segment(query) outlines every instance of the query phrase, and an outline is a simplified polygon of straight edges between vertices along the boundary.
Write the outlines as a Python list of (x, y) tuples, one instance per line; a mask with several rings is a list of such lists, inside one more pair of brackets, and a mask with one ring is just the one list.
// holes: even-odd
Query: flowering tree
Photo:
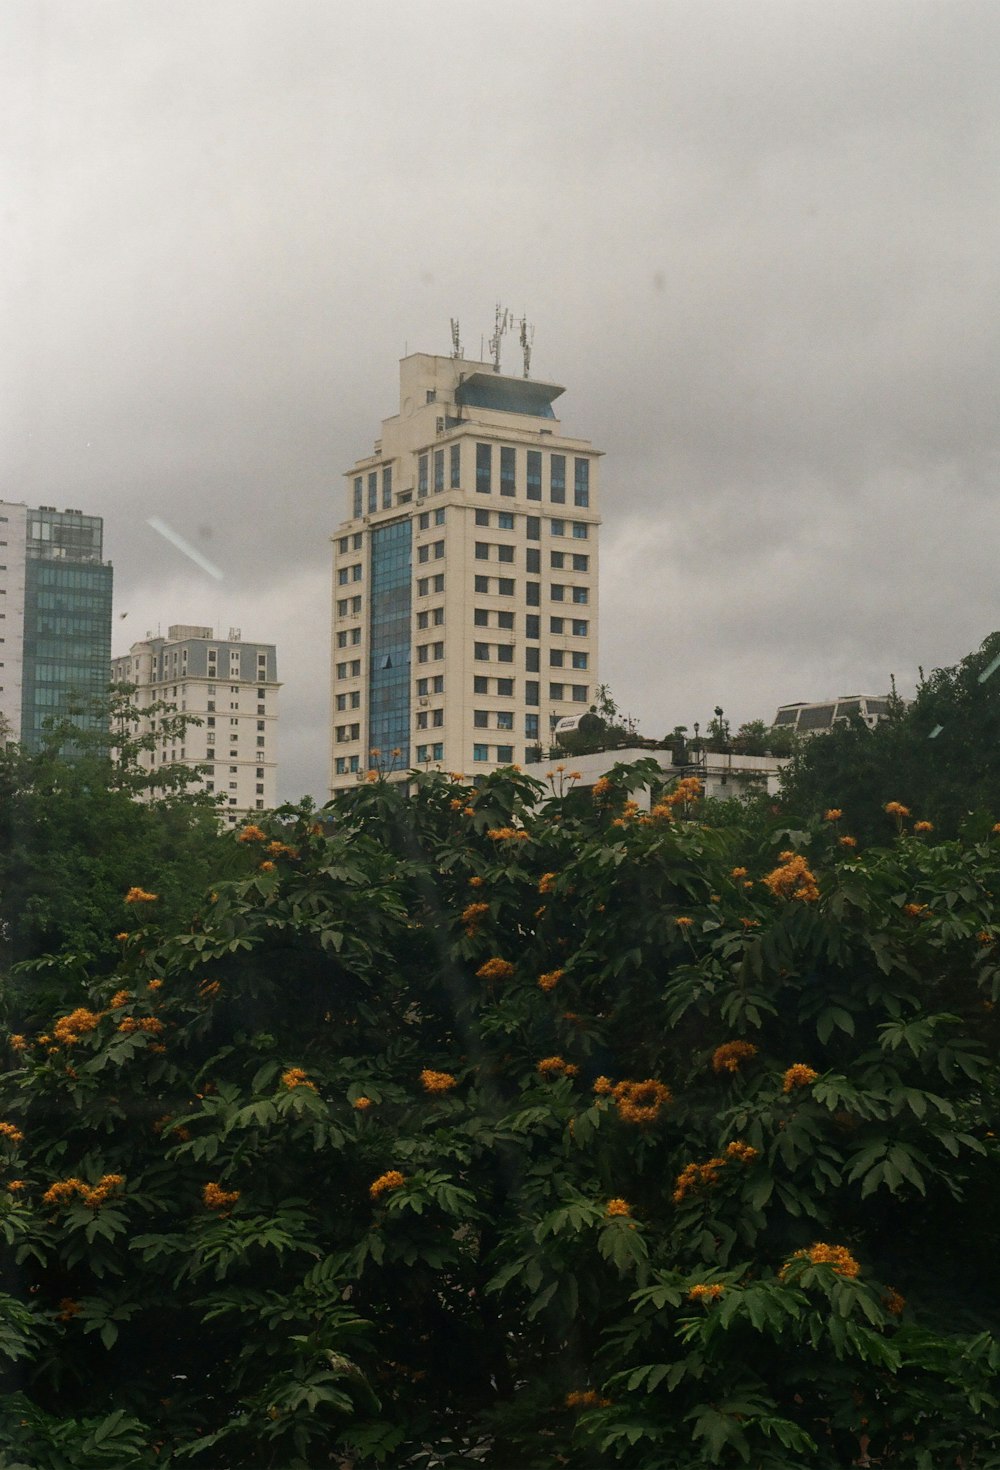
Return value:
[(940, 844), (902, 809), (884, 813), (886, 846), (862, 853), (840, 811), (761, 854), (736, 831), (703, 827), (696, 783), (684, 783), (642, 814), (629, 795), (653, 770), (613, 771), (585, 810), (574, 791), (537, 805), (538, 788), (511, 770), (478, 784), (420, 775), (410, 799), (377, 777), (323, 815), (291, 814), (232, 839), (246, 870), (209, 890), (187, 927), (157, 925), (158, 895), (137, 885), (124, 894), (120, 959), (80, 1004), (13, 1038), (0, 1089), (0, 1224), (6, 1243), (0, 1312), (5, 1401), (0, 1437), (10, 1465), (111, 1467), (131, 1463), (248, 1466), (622, 1466), (668, 1470), (694, 1465), (986, 1467), (1000, 1464), (995, 1220), (998, 1198), (996, 1025), (998, 905), (993, 895), (998, 837)]

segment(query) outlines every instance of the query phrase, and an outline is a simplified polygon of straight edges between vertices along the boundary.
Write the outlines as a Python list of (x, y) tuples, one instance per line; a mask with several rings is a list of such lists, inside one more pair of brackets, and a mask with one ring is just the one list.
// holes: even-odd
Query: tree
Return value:
[(211, 886), (186, 924), (160, 924), (154, 894), (129, 893), (129, 938), (81, 1005), (14, 1039), (0, 1085), (0, 1144), (7, 1158), (0, 1221), (9, 1245), (0, 1291), (0, 1349), (8, 1358), (0, 1447), (36, 1467), (150, 1464), (603, 1467), (679, 1470), (698, 1464), (831, 1469), (854, 1463), (991, 1466), (999, 1452), (996, 1218), (1000, 905), (993, 893), (998, 836), (942, 843), (883, 813), (888, 843), (859, 857), (835, 817), (749, 848), (741, 831), (703, 825), (694, 782), (663, 792), (644, 816), (630, 794), (656, 775), (651, 763), (613, 770), (584, 808), (574, 794), (539, 805), (540, 788), (509, 769), (478, 784), (419, 774), (411, 798), (376, 777), (323, 813), (293, 812), (225, 838), (239, 873)]

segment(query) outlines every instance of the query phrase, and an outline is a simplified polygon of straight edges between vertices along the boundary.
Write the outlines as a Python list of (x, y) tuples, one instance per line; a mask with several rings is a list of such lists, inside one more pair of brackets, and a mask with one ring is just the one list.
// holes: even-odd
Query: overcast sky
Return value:
[[(281, 798), (326, 794), (331, 532), (346, 512), (343, 475), (398, 406), (398, 359), (407, 351), (450, 352), (449, 317), (458, 316), (469, 355), (490, 332), (498, 298), (536, 325), (532, 375), (564, 383), (562, 427), (604, 449), (600, 674), (647, 735), (708, 718), (719, 703), (736, 725), (792, 700), (913, 687), (918, 669), (956, 662), (1000, 624), (996, 608), (1000, 423), (997, 386), (1000, 279), (1000, 131), (996, 112), (1000, 6), (995, 0), (686, 0), (433, 0), (6, 0), (0, 12), (2, 498), (102, 514), (117, 587), (113, 651), (170, 622), (210, 623), (279, 646)], [(225, 573), (213, 580), (148, 525), (161, 517)], [(513, 341), (503, 366), (519, 369)]]

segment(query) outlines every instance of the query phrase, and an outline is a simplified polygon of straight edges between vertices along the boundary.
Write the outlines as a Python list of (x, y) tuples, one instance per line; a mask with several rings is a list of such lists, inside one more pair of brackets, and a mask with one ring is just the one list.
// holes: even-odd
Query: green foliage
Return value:
[(539, 788), (511, 770), (478, 785), (421, 774), (408, 798), (383, 779), (364, 784), (317, 819), (306, 810), (226, 838), (228, 869), (185, 923), (163, 922), (151, 902), (74, 1017), (53, 1013), (13, 1044), (0, 1086), (0, 1228), (6, 1241), (0, 1292), (0, 1456), (46, 1470), (72, 1465), (609, 1467), (684, 1470), (696, 1465), (839, 1468), (862, 1460), (908, 1467), (1000, 1464), (996, 1144), (1000, 909), (994, 894), (997, 837), (939, 843), (905, 833), (858, 857), (831, 821), (780, 834), (637, 813), (628, 798), (644, 773), (619, 767), (587, 806), (576, 793), (539, 804)]

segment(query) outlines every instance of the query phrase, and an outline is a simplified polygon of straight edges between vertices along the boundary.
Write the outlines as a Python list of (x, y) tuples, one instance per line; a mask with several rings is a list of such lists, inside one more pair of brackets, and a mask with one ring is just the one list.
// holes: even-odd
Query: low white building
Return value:
[[(562, 754), (555, 759), (530, 763), (523, 767), (524, 773), (552, 785), (557, 795), (568, 789), (589, 789), (618, 763), (632, 764), (653, 758), (661, 769), (664, 782), (695, 775), (703, 782), (705, 797), (738, 799), (756, 793), (776, 794), (786, 759), (725, 753), (700, 752), (697, 759), (682, 766), (673, 764), (671, 751), (631, 747), (580, 755)], [(632, 793), (642, 809), (648, 809), (650, 793), (648, 787)], [(579, 780), (570, 780), (572, 773), (578, 774)]]
[[(201, 721), (188, 726), (181, 743), (162, 737), (152, 751), (141, 753), (142, 768), (151, 772), (172, 764), (202, 768), (202, 789), (224, 797), (223, 818), (232, 826), (252, 812), (273, 808), (277, 801), (277, 758), (276, 751), (278, 682), (275, 645), (243, 640), (239, 629), (231, 628), (226, 638), (216, 638), (211, 626), (171, 625), (166, 637), (149, 635), (112, 662), (111, 681), (137, 686), (136, 703), (141, 707), (162, 702)], [(151, 715), (137, 733), (144, 734), (157, 727), (157, 716)]]
[(827, 732), (839, 725), (846, 725), (856, 718), (861, 718), (870, 730), (888, 717), (891, 699), (889, 695), (872, 696), (851, 695), (821, 702), (788, 704), (778, 707), (771, 728), (792, 731), (799, 736)]

